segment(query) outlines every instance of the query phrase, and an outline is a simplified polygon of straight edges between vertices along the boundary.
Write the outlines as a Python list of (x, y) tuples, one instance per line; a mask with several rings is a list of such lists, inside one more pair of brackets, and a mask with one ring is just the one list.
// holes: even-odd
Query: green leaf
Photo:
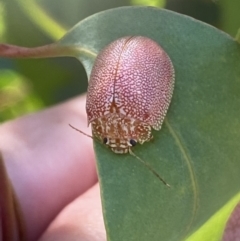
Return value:
[(239, 193), (234, 197), (225, 205), (212, 216), (208, 221), (204, 223), (204, 225), (200, 228), (187, 239), (186, 241), (202, 241), (204, 236), (204, 240), (209, 240), (207, 241), (216, 240), (221, 240), (222, 233), (226, 224), (226, 220), (228, 219), (230, 214), (232, 213), (234, 208), (238, 203), (240, 199), (240, 193)]
[[(97, 53), (110, 42), (122, 36), (129, 35), (142, 35), (150, 37), (159, 43), (169, 55), (172, 60), (176, 73), (176, 84), (171, 105), (162, 128), (159, 132), (154, 132), (154, 140), (149, 143), (134, 148), (134, 152), (140, 157), (152, 165), (157, 172), (171, 185), (170, 190), (165, 186), (144, 166), (135, 158), (129, 154), (123, 155), (114, 154), (102, 144), (95, 143), (95, 147), (105, 223), (109, 241), (135, 241), (184, 240), (191, 234), (198, 231), (213, 216), (222, 209), (225, 204), (240, 191), (240, 110), (240, 45), (226, 34), (212, 27), (188, 17), (164, 10), (147, 7), (127, 7), (106, 11), (92, 16), (79, 23), (58, 43), (62, 45), (78, 45), (87, 53)], [(87, 55), (82, 51), (79, 58), (83, 63), (89, 75), (93, 62), (94, 54)], [(216, 233), (209, 233), (207, 240), (219, 240), (223, 228)], [(221, 216), (225, 223), (229, 214)]]
[(126, 7), (110, 10), (96, 14), (80, 22), (55, 44), (36, 49), (27, 49), (4, 45), (0, 46), (0, 56), (30, 56), (34, 57), (74, 55), (82, 62), (89, 77), (96, 54), (107, 44), (120, 37), (128, 35), (142, 35), (152, 38), (162, 46), (172, 59), (176, 74), (176, 83), (171, 105), (162, 128), (159, 132), (153, 131), (154, 140), (148, 143), (134, 147), (134, 153), (150, 164), (171, 186), (170, 190), (165, 186), (143, 165), (134, 157), (129, 154), (121, 155), (114, 154), (102, 144), (95, 142), (95, 147), (105, 223), (108, 241), (153, 241), (186, 240), (190, 241), (205, 240), (212, 241), (219, 240), (222, 234), (224, 225), (232, 209), (240, 199), (238, 194), (240, 190), (240, 110), (240, 45), (231, 37), (215, 28), (188, 17), (171, 12), (150, 7)]
[(235, 36), (236, 41), (240, 44), (240, 29), (238, 29), (236, 37)]

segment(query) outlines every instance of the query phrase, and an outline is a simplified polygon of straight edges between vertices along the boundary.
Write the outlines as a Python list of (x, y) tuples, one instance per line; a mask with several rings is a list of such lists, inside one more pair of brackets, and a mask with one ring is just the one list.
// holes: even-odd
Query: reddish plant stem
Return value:
[(77, 48), (70, 47), (66, 46), (62, 46), (54, 43), (55, 44), (51, 44), (38, 47), (30, 48), (13, 45), (5, 44), (0, 44), (0, 57), (15, 58), (42, 58), (49, 57), (70, 56), (74, 56), (78, 52)]

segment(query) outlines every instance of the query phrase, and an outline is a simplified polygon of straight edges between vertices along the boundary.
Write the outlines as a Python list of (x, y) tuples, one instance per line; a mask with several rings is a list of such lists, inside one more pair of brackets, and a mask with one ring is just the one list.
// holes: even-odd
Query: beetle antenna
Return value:
[(158, 173), (154, 170), (150, 164), (144, 161), (133, 152), (132, 151), (129, 147), (129, 153), (137, 159), (149, 169), (161, 182), (165, 185), (170, 188), (171, 187)]
[(70, 127), (75, 130), (88, 137), (92, 139), (97, 141), (98, 142), (102, 144), (102, 142), (101, 142), (96, 138), (92, 137), (94, 136), (89, 135), (78, 129), (74, 127), (70, 124), (69, 125)]
[(95, 140), (93, 136), (89, 135), (78, 129), (74, 127), (70, 124), (69, 125), (70, 127), (84, 135), (94, 140)]

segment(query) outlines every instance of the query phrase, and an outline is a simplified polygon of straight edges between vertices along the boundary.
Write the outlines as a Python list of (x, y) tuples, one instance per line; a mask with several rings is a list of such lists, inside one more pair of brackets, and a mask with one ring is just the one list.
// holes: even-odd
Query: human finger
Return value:
[(26, 224), (27, 230), (28, 240), (35, 240), (44, 230), (59, 212), (65, 206), (95, 183), (97, 179), (95, 168), (94, 157), (91, 139), (72, 130), (68, 125), (69, 123), (90, 134), (90, 130), (85, 123), (87, 123), (85, 111), (85, 96), (81, 96), (54, 107), (5, 123), (0, 126), (0, 147), (5, 163), (9, 177), (12, 183), (21, 207)]
[(106, 234), (103, 221), (102, 211), (100, 197), (99, 184), (97, 184), (86, 192), (64, 208), (60, 214), (56, 217), (46, 231), (38, 241), (56, 241), (54, 240), (63, 241), (106, 241)]

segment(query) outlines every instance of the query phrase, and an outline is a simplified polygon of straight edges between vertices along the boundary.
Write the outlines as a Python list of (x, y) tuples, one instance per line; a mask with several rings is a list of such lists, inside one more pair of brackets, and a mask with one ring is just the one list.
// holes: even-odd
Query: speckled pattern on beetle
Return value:
[(87, 95), (86, 108), (88, 119), (88, 124), (92, 125), (93, 135), (110, 147), (113, 152), (118, 153), (126, 153), (131, 151), (130, 148), (138, 143), (142, 144), (152, 139), (152, 128), (156, 130), (160, 130), (171, 100), (174, 87), (174, 69), (171, 60), (165, 51), (154, 41), (146, 37), (140, 36), (128, 36), (119, 39), (113, 42), (103, 49), (97, 57), (94, 64), (90, 78)]

